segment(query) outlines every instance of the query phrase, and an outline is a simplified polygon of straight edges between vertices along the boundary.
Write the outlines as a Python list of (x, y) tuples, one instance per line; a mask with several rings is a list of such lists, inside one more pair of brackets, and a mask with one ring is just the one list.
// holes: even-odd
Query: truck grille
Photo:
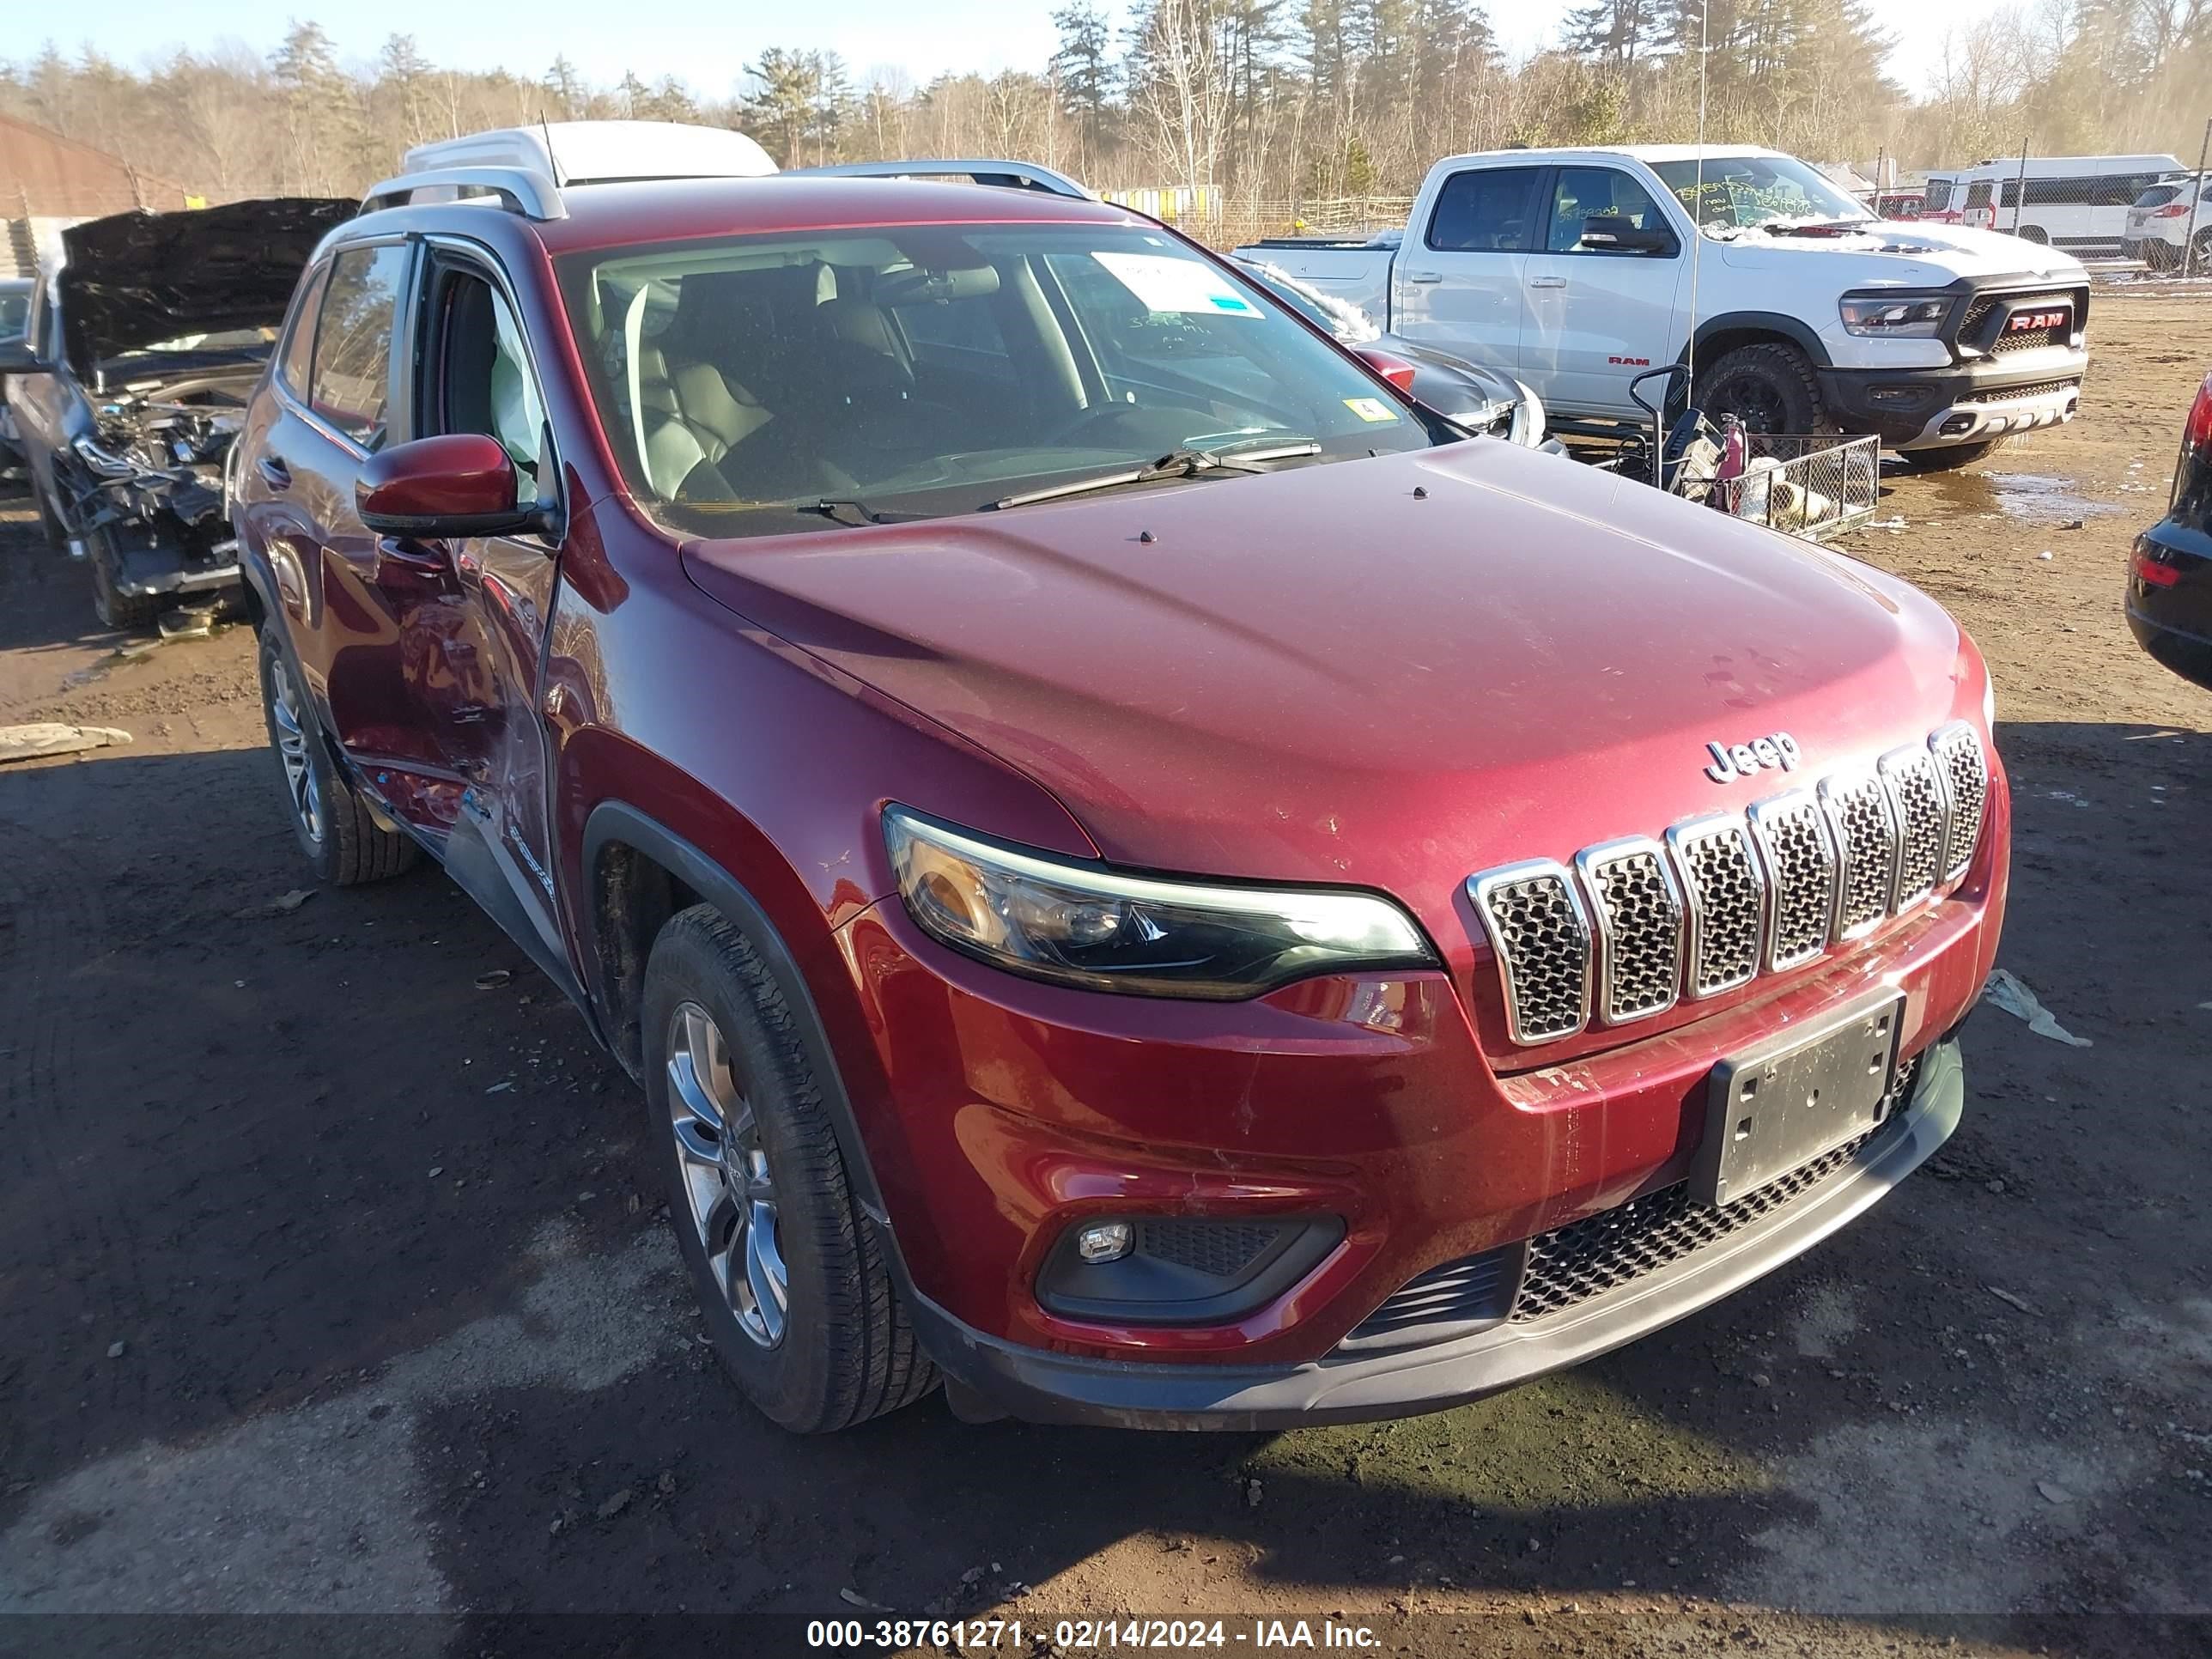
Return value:
[[(1956, 336), (1961, 343), (1997, 357), (2030, 349), (2069, 345), (2072, 334), (2085, 328), (2088, 296), (2085, 289), (1984, 295), (1975, 297), (1966, 308)], [(2014, 331), (2008, 331), (2007, 324), (2015, 312), (2053, 309), (2068, 307), (2069, 318), (2063, 326)]]
[(1702, 816), (1670, 827), (1661, 842), (1641, 839), (1600, 843), (1577, 855), (1574, 870), (1548, 860), (1507, 866), (1469, 878), (1467, 890), (1498, 961), (1510, 1040), (1524, 1047), (1555, 1042), (1583, 1031), (1592, 1016), (1610, 1025), (1656, 1016), (1683, 998), (1704, 999), (1815, 960), (1840, 942), (1862, 937), (1965, 876), (1978, 849), (1988, 798), (1989, 764), (1974, 728), (1960, 721), (1881, 757), (1872, 774), (1849, 772), (1752, 805), (1747, 813)]
[(2081, 382), (2077, 376), (2014, 386), (1984, 388), (1963, 393), (1954, 399), (1955, 403), (1976, 404), (2039, 398), (2078, 389)]

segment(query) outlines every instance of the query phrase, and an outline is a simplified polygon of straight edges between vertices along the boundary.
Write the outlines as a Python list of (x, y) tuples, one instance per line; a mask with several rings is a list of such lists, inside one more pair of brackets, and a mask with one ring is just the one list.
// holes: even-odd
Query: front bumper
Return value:
[[(1811, 1248), (1873, 1205), (1943, 1144), (1958, 1125), (1964, 1104), (1964, 1075), (1955, 1041), (1945, 1040), (1923, 1054), (1909, 1103), (1813, 1186), (1731, 1233), (1559, 1312), (1517, 1322), (1504, 1313), (1435, 1341), (1371, 1352), (1353, 1337), (1317, 1362), (1279, 1366), (1197, 1365), (1118, 1361), (1025, 1347), (985, 1335), (918, 1297), (915, 1316), (932, 1356), (953, 1381), (1025, 1420), (1138, 1428), (1258, 1431), (1407, 1415), (1452, 1407), (1587, 1360), (1704, 1309)], [(1528, 1251), (1505, 1253), (1505, 1272), (1517, 1281)], [(1502, 1292), (1501, 1310), (1511, 1306), (1511, 1288)]]
[(2086, 352), (2056, 349), (2002, 359), (1922, 368), (1886, 369), (1824, 369), (1818, 372), (1825, 406), (1847, 432), (1876, 434), (1887, 447), (1903, 450), (1972, 442), (2065, 423), (2078, 410)]

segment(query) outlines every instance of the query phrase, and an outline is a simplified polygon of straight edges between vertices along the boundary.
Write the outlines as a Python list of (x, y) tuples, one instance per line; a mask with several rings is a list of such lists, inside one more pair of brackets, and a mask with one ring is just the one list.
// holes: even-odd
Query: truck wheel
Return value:
[(669, 1181), (669, 1212), (715, 1349), (744, 1393), (769, 1419), (797, 1433), (839, 1430), (913, 1402), (939, 1382), (893, 1283), (881, 1240), (860, 1212), (815, 1076), (781, 991), (746, 937), (710, 906), (699, 904), (672, 918), (655, 940), (647, 965), (642, 1023), (649, 1137)]
[(1722, 356), (1701, 377), (1698, 390), (1705, 414), (1717, 422), (1723, 414), (1735, 414), (1748, 433), (1807, 434), (1819, 431), (1821, 414), (1818, 387), (1811, 362), (1796, 347), (1777, 341), (1741, 346)]
[(117, 587), (117, 555), (109, 530), (98, 526), (84, 532), (86, 553), (92, 576), (95, 612), (101, 624), (113, 630), (137, 629), (153, 623), (161, 607), (159, 595), (125, 595)]
[(414, 842), (404, 833), (383, 828), (332, 762), (306, 691), (272, 625), (260, 632), (258, 665), (266, 726), (284, 787), (287, 809), (297, 841), (321, 883), (338, 886), (358, 884), (397, 875), (413, 866), (418, 851)]
[(1897, 459), (1907, 470), (1916, 473), (1938, 473), (1958, 470), (1978, 462), (2003, 445), (2008, 440), (2001, 437), (1966, 443), (1898, 453)]

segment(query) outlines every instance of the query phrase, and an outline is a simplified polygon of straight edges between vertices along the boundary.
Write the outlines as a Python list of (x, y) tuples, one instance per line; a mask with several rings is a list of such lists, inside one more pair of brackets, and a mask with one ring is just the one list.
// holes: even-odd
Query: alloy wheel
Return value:
[(709, 1012), (688, 1000), (673, 1010), (669, 1034), (667, 1070), (673, 1133), (690, 1216), (714, 1276), (744, 1334), (764, 1349), (779, 1345), (788, 1324), (789, 1275), (780, 1249), (778, 1207), (775, 1184), (752, 1106), (737, 1084), (724, 1036)]
[(319, 846), (325, 836), (325, 819), (320, 787), (308, 751), (309, 738), (303, 701), (283, 655), (276, 654), (270, 660), (271, 719), (289, 793), (296, 818), (310, 841)]

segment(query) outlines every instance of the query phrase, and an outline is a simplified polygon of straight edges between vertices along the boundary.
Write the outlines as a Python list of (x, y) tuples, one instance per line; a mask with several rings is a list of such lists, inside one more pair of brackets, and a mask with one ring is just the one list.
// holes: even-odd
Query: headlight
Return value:
[(1984, 668), (1984, 686), (1982, 701), (1982, 708), (1985, 730), (1994, 733), (1996, 705), (1993, 677), (1989, 675), (1985, 664)]
[(1874, 296), (1844, 297), (1838, 303), (1844, 327), (1851, 335), (1901, 338), (1932, 338), (1940, 331), (1951, 302), (1947, 299), (1904, 299)]
[(1388, 900), (1359, 892), (1244, 888), (1132, 877), (988, 843), (893, 805), (884, 814), (886, 843), (903, 902), (918, 925), (941, 942), (1000, 968), (1042, 979), (1104, 991), (1206, 1000), (1240, 1000), (1313, 973), (1351, 969), (1434, 968), (1440, 965), (1412, 918)]
[(1547, 411), (1540, 398), (1534, 389), (1523, 382), (1515, 381), (1521, 399), (1516, 420), (1516, 441), (1532, 448), (1542, 443), (1546, 434)]

